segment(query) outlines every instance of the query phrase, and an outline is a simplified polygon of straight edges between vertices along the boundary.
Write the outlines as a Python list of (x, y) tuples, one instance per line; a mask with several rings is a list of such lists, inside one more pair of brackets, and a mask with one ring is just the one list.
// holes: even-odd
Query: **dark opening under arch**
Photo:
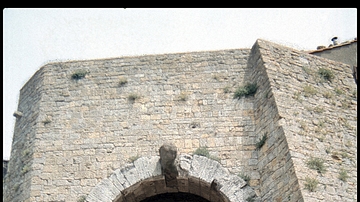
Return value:
[(179, 192), (177, 193), (165, 193), (156, 195), (145, 199), (139, 202), (210, 202), (210, 201), (199, 196), (194, 194), (188, 193)]

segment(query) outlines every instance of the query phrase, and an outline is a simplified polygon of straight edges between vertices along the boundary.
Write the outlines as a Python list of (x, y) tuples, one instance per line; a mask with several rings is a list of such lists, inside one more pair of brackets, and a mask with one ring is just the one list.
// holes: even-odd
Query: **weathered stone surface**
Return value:
[(110, 202), (114, 198), (120, 193), (120, 191), (116, 189), (114, 185), (112, 184), (110, 180), (106, 179), (104, 179), (101, 183), (97, 185), (95, 189), (87, 196), (87, 201), (108, 201)]
[[(351, 68), (346, 65), (262, 40), (258, 40), (251, 49), (243, 49), (126, 57), (100, 60), (74, 61), (50, 63), (40, 68), (21, 90), (18, 110), (24, 114), (15, 123), (11, 158), (8, 167), (8, 172), (4, 180), (3, 201), (73, 201), (88, 194), (104, 179), (110, 180), (116, 190), (126, 189), (143, 179), (161, 177), (161, 166), (158, 155), (158, 148), (166, 142), (171, 142), (178, 148), (178, 153), (190, 155), (199, 147), (207, 147), (210, 155), (219, 159), (219, 163), (195, 156), (179, 156), (178, 177), (192, 176), (210, 184), (215, 178), (226, 192), (238, 199), (242, 192), (232, 190), (230, 184), (238, 182), (230, 176), (242, 173), (250, 176), (250, 184), (261, 201), (287, 200), (289, 196), (292, 201), (311, 200), (356, 201), (357, 185), (357, 148), (356, 144), (357, 110), (357, 86), (353, 79)], [(237, 100), (233, 96), (236, 88), (248, 82), (257, 82), (258, 88), (255, 95)], [(305, 165), (309, 157), (323, 158), (328, 170), (322, 177)], [(315, 193), (305, 189), (306, 176), (322, 181)], [(319, 68), (330, 69), (336, 77), (330, 82), (320, 80), (318, 73)], [(163, 179), (154, 182), (157, 193), (179, 191), (173, 188), (168, 189)], [(89, 73), (82, 79), (72, 81), (71, 76), (76, 70), (85, 70)], [(337, 178), (342, 168), (350, 176), (345, 183)], [(266, 132), (268, 138), (262, 147), (256, 150), (256, 145)], [(209, 191), (215, 201), (221, 198), (217, 192)], [(129, 102), (129, 95), (140, 95), (134, 102)], [(186, 189), (183, 181), (177, 180), (177, 186)], [(120, 79), (127, 79), (126, 85), (119, 85)], [(114, 196), (114, 189), (105, 189)], [(130, 193), (128, 200), (135, 200)], [(141, 196), (145, 191), (137, 190)], [(137, 157), (151, 158), (146, 160)]]

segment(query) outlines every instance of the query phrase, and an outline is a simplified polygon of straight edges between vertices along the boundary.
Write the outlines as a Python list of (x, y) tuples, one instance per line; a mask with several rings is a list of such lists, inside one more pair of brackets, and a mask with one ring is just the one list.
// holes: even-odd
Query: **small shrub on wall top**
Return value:
[(332, 81), (334, 79), (334, 75), (331, 70), (324, 68), (320, 68), (318, 71), (318, 73), (322, 79), (329, 81)]
[(201, 147), (197, 149), (196, 150), (194, 153), (196, 155), (203, 156), (216, 161), (220, 162), (220, 158), (210, 155), (209, 150), (208, 151), (207, 147)]
[(246, 85), (238, 87), (235, 92), (234, 95), (234, 99), (239, 99), (243, 97), (248, 97), (254, 95), (256, 92), (258, 87), (256, 83), (247, 83)]
[(194, 154), (207, 157), (211, 157), (210, 156), (208, 149), (205, 147), (201, 147), (197, 149), (194, 153)]
[(87, 73), (88, 75), (88, 72), (84, 70), (78, 70), (74, 72), (71, 77), (72, 79), (77, 80), (84, 78)]

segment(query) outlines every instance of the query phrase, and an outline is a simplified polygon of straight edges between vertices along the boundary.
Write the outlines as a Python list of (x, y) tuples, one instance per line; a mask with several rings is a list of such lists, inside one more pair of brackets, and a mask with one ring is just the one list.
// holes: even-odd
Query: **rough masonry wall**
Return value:
[[(127, 57), (110, 59), (52, 63), (43, 67), (29, 80), (20, 92), (19, 109), (23, 114), (16, 122), (11, 155), (3, 193), (4, 201), (75, 201), (89, 194), (93, 188), (117, 170), (139, 157), (157, 156), (159, 147), (168, 142), (175, 144), (179, 154), (190, 154), (200, 147), (207, 147), (212, 158), (216, 159), (234, 175), (242, 173), (250, 176), (250, 183), (262, 201), (312, 201), (316, 200), (343, 201), (356, 201), (357, 175), (356, 169), (357, 161), (356, 131), (357, 113), (357, 88), (349, 66), (271, 43), (259, 39), (251, 50), (245, 49)], [(248, 82), (257, 82), (259, 88), (254, 97), (233, 99), (235, 88)], [(316, 157), (324, 160), (327, 172), (320, 174), (306, 166), (310, 157)], [(318, 73), (319, 67), (331, 70), (336, 77), (330, 82), (322, 80)], [(306, 189), (307, 178), (316, 179), (319, 183), (314, 193)], [(73, 74), (81, 70), (88, 72), (84, 78), (72, 79)], [(268, 138), (260, 149), (256, 151), (256, 145), (265, 133)], [(350, 177), (345, 181), (338, 179), (341, 171)]]
[[(308, 54), (265, 41), (258, 40), (261, 53), (281, 120), (279, 122), (283, 129), (289, 146), (291, 158), (295, 166), (295, 171), (300, 183), (301, 191), (305, 201), (357, 201), (357, 128), (357, 86), (353, 78), (350, 66)], [(327, 171), (322, 174), (308, 167), (307, 163), (312, 157), (322, 159)], [(333, 73), (334, 77), (331, 82), (320, 78), (318, 71), (321, 67), (327, 69)], [(307, 178), (319, 181), (314, 193), (305, 188)], [(341, 171), (349, 176), (345, 182), (339, 178)]]
[[(247, 164), (243, 153), (244, 147), (242, 143), (245, 136), (254, 131), (252, 118), (243, 114), (253, 109), (250, 101), (233, 99), (232, 91), (243, 82), (250, 50), (236, 50), (128, 57), (107, 60), (77, 61), (48, 64), (39, 70), (44, 80), (39, 115), (34, 126), (36, 130), (32, 170), (26, 177), (32, 178), (32, 191), (27, 201), (73, 201), (83, 195), (87, 195), (94, 186), (116, 170), (138, 156), (158, 156), (158, 149), (164, 142), (173, 142), (181, 153), (193, 153), (198, 147), (207, 147), (211, 155), (219, 159), (221, 164), (235, 173), (240, 172)], [(84, 78), (77, 80), (72, 79), (72, 74), (79, 70), (84, 70), (88, 72)], [(132, 96), (139, 97), (133, 101), (128, 98)], [(121, 80), (127, 80), (126, 84), (120, 85)], [(28, 85), (38, 86), (30, 81)], [(24, 131), (17, 131), (22, 136)]]
[(20, 92), (18, 111), (22, 113), (22, 117), (18, 117), (15, 124), (11, 153), (11, 159), (9, 162), (6, 176), (4, 180), (3, 199), (5, 201), (21, 201), (30, 197), (31, 190), (33, 157), (34, 153), (33, 149), (36, 141), (37, 126), (39, 125), (38, 118), (41, 110), (40, 106), (43, 85), (43, 72), (36, 72), (33, 76), (23, 87)]
[[(249, 160), (249, 167), (247, 168), (257, 172), (257, 175), (250, 176), (252, 180), (256, 180), (259, 182), (252, 184), (260, 197), (262, 201), (303, 201), (293, 163), (289, 152), (287, 140), (282, 127), (279, 123), (282, 118), (279, 114), (273, 93), (274, 88), (269, 80), (268, 73), (268, 69), (266, 68), (264, 59), (260, 51), (261, 47), (258, 40), (252, 48), (250, 57), (248, 63), (250, 82), (258, 84), (258, 89), (253, 99), (254, 111), (255, 132), (252, 137), (252, 156), (257, 158)], [(258, 144), (265, 134), (267, 138), (265, 143), (260, 149), (256, 149), (256, 144)], [(250, 165), (250, 161), (255, 162)]]

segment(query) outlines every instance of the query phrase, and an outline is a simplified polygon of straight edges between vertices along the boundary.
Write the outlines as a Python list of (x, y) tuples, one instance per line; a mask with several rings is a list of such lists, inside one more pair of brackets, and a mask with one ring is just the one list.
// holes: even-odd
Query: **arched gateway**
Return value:
[(91, 191), (86, 200), (90, 202), (106, 201), (121, 202), (138, 202), (167, 201), (166, 199), (171, 198), (175, 201), (232, 202), (238, 202), (245, 201), (249, 198), (255, 198), (255, 194), (252, 188), (246, 185), (246, 182), (238, 176), (232, 174), (218, 162), (202, 156), (184, 154), (177, 156), (173, 146), (168, 147), (162, 150), (166, 145), (160, 147), (160, 156), (142, 157), (127, 165), (123, 168), (115, 170), (109, 177), (103, 180)]

